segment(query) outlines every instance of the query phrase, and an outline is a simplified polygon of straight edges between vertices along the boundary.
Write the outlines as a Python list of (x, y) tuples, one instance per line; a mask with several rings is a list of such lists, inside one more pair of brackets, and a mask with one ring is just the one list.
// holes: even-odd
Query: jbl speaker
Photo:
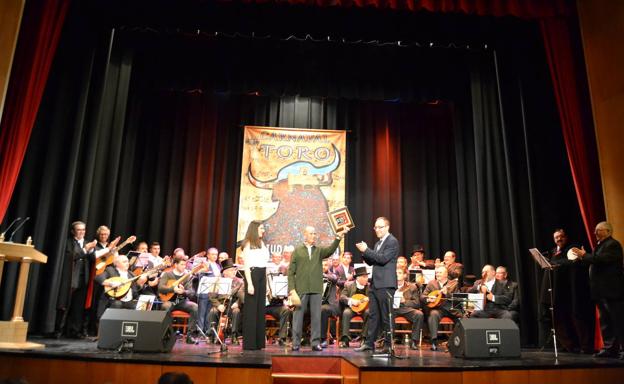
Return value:
[(167, 311), (144, 311), (124, 309), (116, 309), (108, 308), (101, 317), (99, 327), (98, 349), (118, 349), (124, 346), (132, 351), (145, 352), (170, 352), (176, 340), (175, 335), (171, 327), (171, 318)]
[(451, 355), (455, 357), (470, 358), (516, 357), (520, 357), (520, 343), (519, 330), (515, 322), (509, 319), (472, 319), (461, 319), (456, 325), (448, 345)]

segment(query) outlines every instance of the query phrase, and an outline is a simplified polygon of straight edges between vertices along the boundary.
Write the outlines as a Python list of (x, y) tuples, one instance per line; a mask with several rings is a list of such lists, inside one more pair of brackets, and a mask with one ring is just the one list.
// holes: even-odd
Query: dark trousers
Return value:
[(208, 315), (211, 310), (212, 306), (211, 302), (209, 299), (208, 294), (199, 294), (198, 297), (198, 328), (202, 330), (205, 334), (208, 332), (211, 326), (208, 320)]
[[(340, 316), (340, 309), (338, 304), (330, 305), (332, 304), (322, 304), (321, 309), (321, 340), (325, 340), (327, 337), (328, 325), (329, 317), (334, 316)], [(335, 329), (333, 334), (335, 337)]]
[(394, 288), (376, 288), (372, 285), (368, 293), (369, 301), (368, 337), (367, 335), (366, 344), (372, 348), (374, 347), (374, 343), (380, 332), (384, 332), (385, 345), (389, 346), (391, 341), (391, 335), (387, 332), (390, 328), (389, 313), (391, 309), (389, 305), (389, 296), (390, 298), (390, 306), (396, 289)]
[(279, 321), (278, 337), (283, 340), (287, 339), (288, 326), (292, 313), (285, 305), (270, 305), (265, 308), (265, 313), (272, 316)]
[(252, 282), (255, 290), (254, 295), (249, 295), (247, 287), (247, 282), (245, 278), (245, 296), (243, 310), (243, 350), (257, 350), (265, 347), (266, 327), (264, 313), (265, 315), (266, 289), (266, 268), (251, 268), (251, 274)]
[(179, 310), (189, 314), (189, 318), (187, 335), (189, 335), (197, 333), (198, 304), (187, 299), (183, 299), (177, 303), (167, 302), (163, 302), (160, 309), (170, 312), (177, 310)]
[(84, 331), (83, 327), (84, 323), (85, 304), (87, 293), (87, 288), (86, 285), (72, 290), (69, 307), (66, 314), (65, 331), (66, 335), (72, 336), (82, 335)]
[[(434, 309), (430, 310), (428, 317), (428, 325), (431, 339), (436, 341), (438, 332), (440, 320), (444, 317), (449, 317), (455, 322), (457, 322), (457, 319), (447, 308), (441, 307)], [(474, 318), (474, 312), (472, 316)]]
[[(229, 322), (231, 326), (231, 333), (233, 336), (237, 336), (239, 327), (240, 317), (240, 310), (238, 307), (234, 309), (229, 308), (228, 312)], [(216, 307), (212, 307), (209, 312), (208, 317), (208, 327), (214, 327), (217, 331), (221, 317), (221, 313)], [(207, 334), (209, 337), (214, 338), (214, 333), (211, 332), (211, 334)], [(226, 330), (224, 330), (224, 335), (227, 335)]]
[[(340, 335), (341, 341), (349, 342), (351, 340), (350, 335), (350, 327), (351, 319), (358, 314), (354, 312), (348, 306), (342, 311), (341, 322), (341, 333)], [(362, 327), (361, 337), (364, 341), (367, 339), (368, 325), (369, 311), (367, 308), (361, 315), (363, 320)]]
[(600, 314), (600, 326), (604, 345), (603, 349), (615, 353), (619, 352), (620, 347), (624, 346), (624, 301), (618, 300), (612, 300), (602, 299), (597, 302), (598, 309)]
[(418, 309), (407, 307), (402, 307), (395, 309), (395, 315), (404, 317), (412, 323), (412, 330), (411, 339), (417, 343), (420, 339), (420, 333), (423, 325), (424, 319), (424, 315), (422, 311)]

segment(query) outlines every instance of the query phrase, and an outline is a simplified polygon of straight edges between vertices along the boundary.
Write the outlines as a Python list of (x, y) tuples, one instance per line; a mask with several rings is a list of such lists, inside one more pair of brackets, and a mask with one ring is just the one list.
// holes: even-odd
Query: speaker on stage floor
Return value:
[(520, 357), (520, 346), (519, 329), (514, 321), (507, 319), (469, 319), (461, 319), (455, 326), (454, 331), (448, 344), (451, 355), (455, 357), (472, 358), (513, 357)]
[(172, 349), (176, 339), (175, 334), (171, 327), (171, 317), (167, 311), (142, 311), (126, 309), (116, 309), (108, 308), (101, 317), (99, 327), (98, 349), (126, 349), (139, 352), (168, 352)]

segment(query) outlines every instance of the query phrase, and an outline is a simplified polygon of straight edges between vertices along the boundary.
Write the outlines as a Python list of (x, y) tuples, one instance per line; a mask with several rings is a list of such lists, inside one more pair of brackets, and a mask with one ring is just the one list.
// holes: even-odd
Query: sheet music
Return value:
[(278, 276), (273, 276), (272, 281), (272, 285), (271, 289), (274, 297), (288, 297), (288, 276), (280, 275)]
[(155, 300), (155, 296), (153, 295), (140, 295), (135, 308), (136, 310), (149, 311), (152, 309), (153, 304)]
[(231, 278), (219, 277), (205, 276), (200, 279), (197, 294), (208, 294), (229, 295), (231, 290), (232, 280)]
[(422, 272), (424, 278), (425, 284), (428, 284), (430, 281), (435, 280), (435, 270), (433, 269), (423, 269)]
[(393, 309), (397, 309), (400, 307), (401, 299), (403, 296), (403, 292), (399, 291), (401, 290), (396, 290), (394, 294), (393, 301)]
[(550, 269), (553, 267), (550, 263), (542, 254), (537, 248), (533, 248), (529, 249), (529, 251), (530, 255), (531, 254), (534, 259), (542, 269)]

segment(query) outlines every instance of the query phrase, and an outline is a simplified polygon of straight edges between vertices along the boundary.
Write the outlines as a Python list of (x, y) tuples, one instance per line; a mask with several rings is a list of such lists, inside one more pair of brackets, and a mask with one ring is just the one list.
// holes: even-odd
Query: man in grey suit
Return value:
[(365, 242), (356, 243), (356, 247), (363, 253), (363, 258), (366, 263), (373, 266), (372, 279), (369, 291), (369, 305), (368, 334), (365, 344), (354, 350), (360, 352), (374, 349), (374, 343), (380, 331), (384, 331), (385, 340), (383, 353), (389, 352), (391, 335), (387, 331), (390, 327), (388, 315), (391, 309), (388, 303), (388, 297), (392, 298), (397, 288), (396, 264), (399, 253), (399, 242), (390, 232), (390, 220), (384, 217), (378, 217), (375, 223), (374, 229), (379, 240), (371, 250)]
[(322, 260), (332, 255), (337, 248), (343, 236), (350, 229), (346, 228), (337, 234), (335, 239), (329, 247), (316, 247), (315, 244), (317, 235), (314, 227), (308, 225), (303, 232), (304, 242), (294, 250), (288, 270), (288, 282), (290, 297), (296, 292), (301, 301), (301, 306), (296, 309), (293, 315), (292, 342), (292, 351), (298, 351), (300, 347), (304, 314), (309, 302), (311, 318), (311, 343), (313, 351), (322, 351), (321, 342), (321, 310), (323, 287), (323, 281)]

